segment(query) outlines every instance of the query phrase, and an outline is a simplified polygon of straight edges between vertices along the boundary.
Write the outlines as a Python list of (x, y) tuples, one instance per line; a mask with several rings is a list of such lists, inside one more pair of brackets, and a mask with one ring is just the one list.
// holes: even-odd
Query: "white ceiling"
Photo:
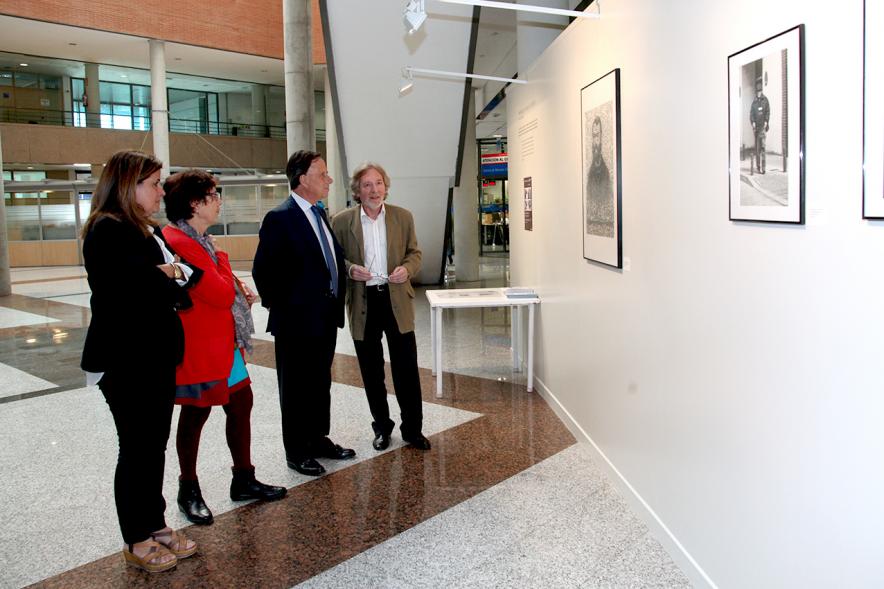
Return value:
[[(146, 38), (0, 15), (0, 52), (26, 55), (28, 59), (22, 62), (18, 57), (0, 56), (0, 69), (11, 68), (22, 70), (50, 67), (59, 75), (84, 76), (84, 62), (101, 63), (101, 80), (149, 84), (149, 46)], [(284, 69), (282, 60), (244, 54), (240, 54), (166, 41), (166, 65), (171, 87), (217, 91), (243, 91), (243, 82), (284, 85)], [(195, 80), (175, 80), (176, 74), (186, 74), (199, 78)], [(64, 56), (64, 60), (41, 58), (38, 56)], [(20, 67), (18, 63), (29, 63), (28, 68)]]

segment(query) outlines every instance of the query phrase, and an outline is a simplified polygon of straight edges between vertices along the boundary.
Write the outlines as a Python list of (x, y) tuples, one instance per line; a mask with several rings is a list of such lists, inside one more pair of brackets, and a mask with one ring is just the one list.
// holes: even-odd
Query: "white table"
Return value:
[(510, 298), (505, 295), (506, 288), (485, 288), (483, 289), (461, 289), (427, 290), (426, 294), (431, 308), (431, 326), (433, 357), (433, 374), (436, 378), (436, 398), (442, 397), (442, 341), (443, 309), (454, 308), (507, 307), (512, 308), (511, 328), (513, 363), (513, 369), (517, 372), (521, 372), (521, 351), (522, 347), (521, 320), (521, 309), (528, 307), (527, 368), (528, 374), (527, 389), (530, 393), (533, 389), (533, 343), (535, 306), (540, 303), (540, 298), (536, 296), (528, 298)]

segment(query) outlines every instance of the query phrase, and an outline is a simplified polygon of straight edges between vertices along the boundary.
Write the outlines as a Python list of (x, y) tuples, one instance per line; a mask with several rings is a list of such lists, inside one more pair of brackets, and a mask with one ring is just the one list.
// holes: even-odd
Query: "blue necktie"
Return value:
[(335, 297), (338, 295), (338, 279), (336, 266), (334, 257), (332, 253), (325, 234), (324, 225), (324, 218), (323, 211), (315, 205), (310, 207), (316, 217), (319, 229), (319, 239), (330, 275), (330, 288)]

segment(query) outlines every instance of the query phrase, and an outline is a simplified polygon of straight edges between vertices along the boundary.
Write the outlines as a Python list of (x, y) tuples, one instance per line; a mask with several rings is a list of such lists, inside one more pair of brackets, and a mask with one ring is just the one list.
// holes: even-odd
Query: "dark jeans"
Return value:
[(156, 367), (144, 366), (145, 374), (134, 375), (108, 372), (101, 379), (99, 386), (110, 408), (118, 434), (119, 452), (114, 481), (114, 494), (121, 531), (125, 543), (132, 544), (149, 539), (151, 533), (166, 527), (164, 513), (166, 504), (162, 494), (166, 445), (169, 437), (175, 390), (175, 376), (174, 367), (158, 375)]
[(402, 422), (400, 428), (404, 439), (422, 433), (422, 412), (421, 389), (417, 360), (415, 332), (400, 333), (391, 305), (388, 288), (380, 290), (366, 286), (367, 298), (366, 324), (363, 340), (354, 340), (355, 347), (368, 402), (373, 421), (372, 426), (375, 434), (390, 434), (395, 424), (390, 418), (385, 383), (383, 349), (381, 341), (382, 334), (386, 336), (389, 351), (394, 390), (399, 404)]
[(764, 172), (766, 169), (766, 132), (762, 131), (755, 132), (755, 147), (756, 169), (760, 172)]
[(315, 456), (321, 446), (328, 444), (327, 438), (330, 427), (330, 403), (331, 371), (338, 329), (332, 323), (321, 336), (309, 337), (300, 333), (275, 335), (275, 351), (282, 423), (283, 442), (287, 459), (293, 461)]

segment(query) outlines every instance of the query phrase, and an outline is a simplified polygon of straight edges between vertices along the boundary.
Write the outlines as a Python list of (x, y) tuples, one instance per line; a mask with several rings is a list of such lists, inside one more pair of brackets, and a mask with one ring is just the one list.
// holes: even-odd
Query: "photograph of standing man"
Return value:
[(311, 151), (298, 151), (289, 158), (285, 171), (291, 190), (289, 199), (265, 215), (259, 233), (259, 241), (253, 265), (253, 275), (263, 306), (269, 310), (267, 331), (274, 335), (276, 364), (282, 420), (283, 440), (288, 466), (305, 475), (319, 476), (326, 470), (315, 458), (350, 459), (355, 457), (355, 451), (336, 445), (329, 439), (331, 371), (338, 328), (343, 327), (344, 285), (344, 253), (332, 232), (324, 211), (315, 204), (327, 195), (332, 182), (321, 154)]
[(761, 77), (756, 80), (756, 94), (750, 108), (750, 121), (754, 135), (754, 145), (756, 168), (760, 174), (766, 174), (766, 134), (769, 130), (770, 107), (768, 98), (763, 93), (763, 82)]
[(342, 244), (348, 276), (346, 301), (349, 324), (373, 421), (374, 438), (373, 447), (380, 452), (388, 447), (395, 422), (390, 418), (385, 381), (382, 335), (386, 336), (389, 352), (394, 389), (400, 409), (402, 438), (409, 446), (428, 451), (432, 445), (422, 433), (422, 403), (414, 326), (413, 289), (410, 280), (420, 269), (421, 253), (417, 243), (413, 218), (409, 210), (385, 203), (391, 179), (380, 165), (366, 162), (353, 172), (350, 189), (358, 205), (335, 215), (332, 225), (337, 239)]

